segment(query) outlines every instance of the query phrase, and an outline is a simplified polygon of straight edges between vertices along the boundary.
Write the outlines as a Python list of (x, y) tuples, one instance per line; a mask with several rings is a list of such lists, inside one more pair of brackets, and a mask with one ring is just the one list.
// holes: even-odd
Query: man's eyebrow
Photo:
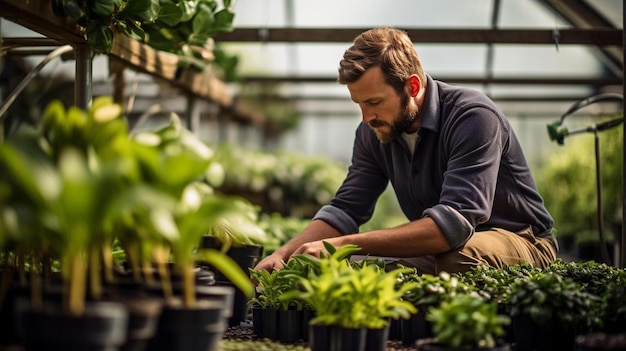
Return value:
[[(382, 100), (382, 97), (372, 97), (363, 101), (362, 103), (370, 103)], [(351, 97), (351, 99), (354, 103), (358, 103), (355, 99)]]

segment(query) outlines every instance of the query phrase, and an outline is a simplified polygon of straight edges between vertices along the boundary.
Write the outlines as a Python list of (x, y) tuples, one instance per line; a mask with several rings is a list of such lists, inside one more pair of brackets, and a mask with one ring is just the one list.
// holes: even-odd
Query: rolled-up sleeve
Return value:
[(346, 213), (340, 209), (331, 205), (325, 205), (317, 212), (313, 219), (321, 220), (327, 223), (337, 230), (342, 234), (346, 234), (357, 233), (359, 229), (357, 223)]
[(423, 212), (423, 216), (432, 218), (441, 230), (445, 238), (452, 249), (458, 248), (465, 244), (474, 231), (474, 227), (470, 224), (468, 220), (457, 211), (449, 206), (440, 204), (427, 209)]

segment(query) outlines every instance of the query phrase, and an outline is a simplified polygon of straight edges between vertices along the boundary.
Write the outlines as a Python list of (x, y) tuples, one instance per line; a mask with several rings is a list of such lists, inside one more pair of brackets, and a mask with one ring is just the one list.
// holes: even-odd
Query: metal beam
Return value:
[[(332, 102), (347, 102), (352, 103), (347, 92), (346, 95), (306, 95), (302, 94), (294, 95), (268, 94), (240, 95), (237, 98), (244, 101), (281, 101), (288, 102), (309, 101)], [(520, 96), (516, 95), (490, 96), (490, 98), (496, 102), (573, 102), (579, 101), (588, 97), (588, 95), (559, 95), (551, 96), (543, 94), (541, 95), (532, 95)]]
[[(416, 29), (404, 28), (414, 42), (430, 43), (523, 44), (556, 44), (557, 40), (559, 45), (571, 45), (622, 46), (622, 30), (607, 28), (571, 29), (559, 29), (557, 39), (555, 30), (545, 29), (472, 29), (468, 28), (456, 29)], [(259, 42), (263, 43), (272, 42), (309, 43), (313, 42), (324, 43), (339, 43), (352, 42), (355, 37), (368, 28), (237, 28), (231, 33), (220, 33), (214, 36), (215, 42)]]
[[(623, 79), (616, 77), (598, 77), (576, 78), (544, 77), (546, 76), (536, 77), (499, 77), (487, 78), (483, 77), (439, 76), (433, 78), (450, 83), (463, 84), (496, 84), (519, 85), (585, 85), (598, 87), (616, 85), (623, 85)], [(240, 79), (245, 83), (266, 83), (270, 84), (275, 83), (333, 83), (337, 81), (337, 78), (333, 76), (245, 76)]]
[[(582, 30), (594, 28), (602, 28), (623, 31), (614, 27), (614, 25), (598, 12), (595, 8), (584, 1), (576, 0), (542, 0), (541, 3), (562, 17), (567, 22)], [(602, 56), (602, 61), (606, 64), (609, 69), (617, 74), (622, 71), (624, 63), (623, 46), (618, 44), (618, 47), (600, 47), (599, 52)]]

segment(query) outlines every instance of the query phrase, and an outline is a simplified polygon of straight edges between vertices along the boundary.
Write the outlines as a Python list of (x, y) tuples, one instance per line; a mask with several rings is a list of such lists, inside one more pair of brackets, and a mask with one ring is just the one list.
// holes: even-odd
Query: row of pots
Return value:
[(231, 286), (200, 285), (196, 287), (197, 305), (188, 309), (176, 298), (165, 302), (161, 290), (156, 288), (139, 291), (111, 293), (101, 300), (87, 302), (83, 314), (76, 316), (66, 313), (61, 303), (61, 294), (48, 291), (40, 308), (35, 308), (29, 297), (27, 288), (12, 288), (3, 301), (0, 317), (3, 325), (12, 327), (0, 331), (0, 345), (20, 345), (27, 351), (72, 351), (169, 351), (173, 350), (188, 351), (205, 351), (215, 349), (222, 338), (228, 326), (228, 320), (232, 317), (235, 288)]
[[(312, 351), (347, 350), (376, 351), (382, 351), (386, 350), (388, 340), (401, 340), (403, 347), (414, 347), (422, 341), (430, 340), (433, 336), (432, 324), (426, 320), (423, 312), (416, 313), (408, 319), (391, 320), (388, 326), (383, 329), (354, 329), (326, 326), (310, 325), (309, 321), (314, 315), (314, 311), (305, 309), (301, 310), (281, 310), (269, 308), (263, 308), (254, 304), (252, 308), (252, 322), (254, 336), (259, 339), (266, 338), (283, 343), (290, 344), (298, 342), (308, 342)], [(509, 350), (513, 348), (517, 351), (558, 351), (589, 350), (575, 343), (578, 335), (576, 328), (567, 328), (556, 322), (545, 325), (539, 325), (528, 318), (514, 318), (508, 328), (504, 339), (499, 341), (492, 351)], [(442, 345), (430, 344), (420, 345), (420, 350), (441, 350)]]

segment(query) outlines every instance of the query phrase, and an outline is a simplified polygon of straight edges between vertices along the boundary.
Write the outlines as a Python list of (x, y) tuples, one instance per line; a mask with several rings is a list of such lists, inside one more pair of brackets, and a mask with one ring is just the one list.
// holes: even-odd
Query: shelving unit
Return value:
[[(226, 110), (238, 120), (259, 124), (263, 124), (264, 116), (257, 112), (252, 112), (244, 105), (237, 103), (223, 82), (209, 72), (201, 72), (192, 68), (181, 68), (179, 64), (179, 57), (174, 54), (156, 50), (147, 45), (123, 35), (116, 35), (114, 41), (112, 50), (108, 55), (110, 59), (121, 61), (125, 66), (139, 72), (147, 74), (157, 79), (163, 80), (178, 88), (190, 99), (204, 99), (217, 104), (221, 110)], [(91, 62), (93, 54), (79, 27), (72, 19), (55, 17), (49, 1), (0, 0), (0, 16), (41, 34), (48, 38), (38, 44), (60, 45), (67, 44), (73, 45), (76, 61), (75, 105), (85, 108), (91, 98)], [(9, 39), (14, 46), (22, 44), (19, 39)], [(32, 43), (34, 38), (27, 38), (23, 43)]]

